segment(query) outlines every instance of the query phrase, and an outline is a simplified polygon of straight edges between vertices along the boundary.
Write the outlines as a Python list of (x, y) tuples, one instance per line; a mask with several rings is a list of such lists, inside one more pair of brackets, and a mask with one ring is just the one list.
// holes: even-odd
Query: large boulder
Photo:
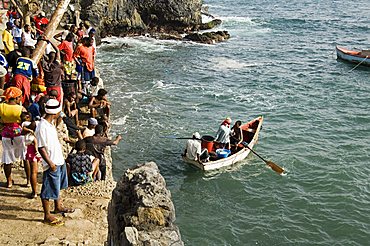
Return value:
[(117, 185), (112, 194), (112, 199), (109, 206), (108, 211), (109, 234), (108, 241), (110, 245), (183, 245), (178, 227), (174, 225), (175, 217), (175, 211), (170, 192), (166, 187), (165, 181), (159, 172), (157, 165), (153, 162), (149, 162), (126, 171)]

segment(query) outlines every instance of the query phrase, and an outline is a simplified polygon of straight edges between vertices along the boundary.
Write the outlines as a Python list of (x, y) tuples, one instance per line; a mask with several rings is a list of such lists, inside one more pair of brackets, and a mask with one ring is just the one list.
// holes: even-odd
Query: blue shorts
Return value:
[(95, 75), (95, 70), (89, 71), (86, 67), (85, 65), (83, 68), (83, 74), (82, 72), (83, 77), (82, 80), (85, 81), (91, 81), (93, 77), (94, 79)]
[(68, 179), (66, 169), (66, 164), (62, 164), (64, 165), (59, 165), (58, 164), (56, 172), (52, 172), (50, 168), (43, 172), (43, 180), (41, 192), (40, 197), (45, 200), (55, 200), (59, 199), (60, 191), (62, 189), (66, 189), (68, 186)]
[(17, 43), (21, 43), (22, 42), (22, 38), (20, 37), (16, 37), (14, 38), (16, 42)]

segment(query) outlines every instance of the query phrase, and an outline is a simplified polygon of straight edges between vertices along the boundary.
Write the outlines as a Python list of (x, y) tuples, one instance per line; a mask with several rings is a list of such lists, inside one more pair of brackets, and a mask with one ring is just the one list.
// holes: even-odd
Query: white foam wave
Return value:
[(219, 18), (224, 22), (231, 22), (244, 23), (257, 24), (252, 20), (253, 19), (249, 17), (233, 16), (228, 16), (226, 17), (217, 17)]
[(232, 59), (223, 57), (216, 57), (209, 60), (215, 65), (213, 66), (217, 69), (226, 70), (240, 69), (248, 67), (253, 67), (261, 65), (262, 64), (254, 63), (248, 63), (237, 60)]
[(163, 80), (159, 80), (157, 81), (153, 81), (154, 85), (153, 84), (153, 88), (161, 88), (165, 87), (164, 81)]
[(125, 117), (119, 118), (117, 119), (112, 121), (112, 124), (115, 125), (125, 125), (126, 123), (126, 121), (128, 117), (128, 115), (123, 116)]
[(148, 36), (138, 36), (136, 37), (113, 37), (105, 38), (102, 40), (106, 43), (102, 45), (104, 45), (109, 47), (110, 46), (122, 48), (134, 48), (147, 53), (153, 53), (166, 51), (170, 51), (174, 50), (174, 46), (175, 47), (181, 43), (181, 42), (174, 40), (161, 40), (152, 38)]

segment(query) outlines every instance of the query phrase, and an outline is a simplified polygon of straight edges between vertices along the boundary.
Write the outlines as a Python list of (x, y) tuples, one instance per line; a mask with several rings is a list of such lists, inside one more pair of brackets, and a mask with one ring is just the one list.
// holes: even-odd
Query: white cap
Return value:
[(194, 132), (196, 133), (193, 133), (193, 137), (199, 139), (201, 138), (200, 134), (198, 132)]
[(57, 114), (62, 111), (62, 106), (59, 102), (58, 100), (54, 99), (49, 99), (46, 104), (45, 108), (45, 112), (48, 114), (53, 114), (53, 115)]

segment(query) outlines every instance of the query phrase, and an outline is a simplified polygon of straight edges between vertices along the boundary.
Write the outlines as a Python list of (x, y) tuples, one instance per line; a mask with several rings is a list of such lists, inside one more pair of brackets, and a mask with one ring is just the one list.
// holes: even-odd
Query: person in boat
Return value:
[(239, 120), (235, 122), (235, 123), (231, 129), (230, 136), (230, 140), (231, 150), (236, 152), (238, 148), (239, 144), (241, 144), (243, 141), (243, 135), (241, 127), (242, 122)]
[(186, 147), (184, 151), (183, 156), (185, 156), (189, 159), (191, 160), (198, 161), (200, 164), (208, 161), (210, 156), (209, 155), (208, 151), (205, 147), (202, 151), (201, 146), (201, 140), (200, 142), (201, 137), (199, 133), (197, 132), (195, 132), (192, 137), (192, 139), (189, 139), (187, 142)]
[(216, 147), (219, 148), (225, 148), (230, 149), (230, 133), (231, 131), (230, 126), (231, 122), (232, 122), (230, 117), (227, 117), (221, 124), (216, 134), (214, 142), (216, 143)]

